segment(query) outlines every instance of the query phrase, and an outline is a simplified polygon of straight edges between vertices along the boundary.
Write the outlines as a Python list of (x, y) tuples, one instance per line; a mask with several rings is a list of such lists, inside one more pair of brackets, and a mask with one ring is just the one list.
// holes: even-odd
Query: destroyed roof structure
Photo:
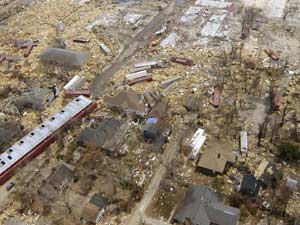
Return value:
[(264, 159), (260, 164), (254, 174), (255, 177), (261, 182), (263, 186), (274, 186), (281, 176), (281, 175), (274, 162), (268, 161)]
[(89, 201), (85, 206), (83, 209), (81, 219), (84, 223), (89, 223), (96, 224), (99, 222), (103, 215), (108, 204), (108, 200), (107, 198), (103, 196), (98, 194), (94, 194)]
[(183, 147), (187, 155), (188, 154), (191, 160), (192, 158), (193, 160), (197, 159), (199, 155), (202, 151), (201, 149), (206, 139), (206, 137), (204, 134), (204, 129), (200, 128), (199, 127), (192, 137), (186, 137), (183, 141)]
[(257, 195), (259, 191), (260, 185), (256, 178), (251, 174), (246, 174), (248, 175), (243, 176), (242, 182), (241, 183), (240, 192), (247, 195), (251, 196), (255, 196)]
[(142, 100), (142, 95), (139, 94), (133, 91), (127, 90), (129, 91), (119, 91), (116, 95), (112, 96), (105, 96), (104, 98), (104, 102), (108, 107), (113, 109), (125, 111), (125, 112), (130, 114), (132, 113), (141, 116), (145, 116), (147, 112), (147, 108), (144, 104)]
[(41, 53), (40, 58), (42, 62), (43, 62), (60, 65), (60, 66), (75, 67), (83, 65), (87, 60), (89, 56), (89, 52), (84, 52), (66, 49), (63, 49), (50, 47), (43, 52)]
[(63, 163), (49, 176), (44, 184), (39, 188), (38, 192), (47, 199), (51, 200), (56, 198), (62, 191), (64, 191), (73, 180), (74, 177), (73, 168)]
[(233, 163), (237, 160), (237, 156), (233, 151), (230, 145), (224, 141), (225, 142), (222, 142), (216, 146), (212, 145), (208, 145), (206, 150), (202, 155), (198, 163), (198, 166), (201, 171), (206, 172), (212, 172), (213, 174), (218, 173), (224, 173), (225, 168), (228, 163)]
[(87, 128), (82, 131), (78, 139), (78, 143), (81, 145), (92, 145), (102, 149), (106, 150), (110, 153), (118, 153), (120, 149), (124, 142), (124, 139), (130, 127), (128, 123), (125, 121), (109, 118), (105, 118), (100, 124), (97, 128)]
[(44, 109), (47, 104), (48, 103), (52, 101), (55, 97), (53, 90), (49, 88), (33, 88), (30, 92), (24, 93), (23, 96), (18, 97), (15, 102), (16, 107), (21, 111), (26, 108), (30, 108), (38, 110)]
[(22, 133), (20, 125), (16, 122), (12, 121), (0, 121), (0, 145), (1, 147), (5, 147), (6, 145), (7, 144), (15, 138)]
[(208, 225), (212, 224), (225, 225), (234, 225), (238, 224), (239, 219), (240, 215), (240, 210), (236, 208), (225, 205), (221, 202), (217, 193), (213, 191), (210, 187), (203, 185), (194, 185), (189, 187), (186, 194), (181, 206), (174, 218), (175, 221), (179, 223), (185, 224), (185, 222), (190, 221), (192, 225)]

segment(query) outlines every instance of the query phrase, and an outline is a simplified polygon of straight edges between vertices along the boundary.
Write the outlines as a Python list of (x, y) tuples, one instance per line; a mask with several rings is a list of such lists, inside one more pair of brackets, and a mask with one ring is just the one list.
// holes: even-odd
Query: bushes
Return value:
[(299, 144), (298, 144), (291, 142), (282, 142), (278, 147), (278, 148), (280, 155), (281, 159), (285, 160), (286, 161), (290, 161), (299, 160), (300, 158), (300, 148)]

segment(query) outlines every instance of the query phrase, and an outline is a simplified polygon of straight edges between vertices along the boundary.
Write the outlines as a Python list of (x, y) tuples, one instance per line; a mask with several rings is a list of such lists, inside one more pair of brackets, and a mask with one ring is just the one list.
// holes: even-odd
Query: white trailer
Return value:
[(66, 90), (75, 90), (79, 88), (84, 84), (85, 80), (85, 78), (83, 78), (77, 75), (75, 75), (64, 87), (63, 89)]
[(154, 61), (149, 61), (151, 62), (146, 62), (135, 64), (135, 68), (143, 67), (147, 66), (154, 67), (158, 65), (158, 62)]
[(247, 131), (241, 131), (240, 134), (240, 148), (241, 154), (247, 154), (248, 152), (248, 142)]
[(99, 45), (101, 49), (102, 49), (105, 54), (105, 55), (110, 56), (112, 55), (111, 51), (102, 41)]
[(148, 72), (147, 74), (147, 70), (142, 70), (144, 71), (138, 71), (140, 72), (133, 73), (126, 75), (126, 80), (128, 81), (132, 80), (146, 76), (147, 76)]
[(204, 136), (204, 129), (199, 128), (196, 132), (192, 138), (190, 142), (190, 147), (191, 145), (192, 149), (190, 156), (190, 159), (196, 159), (198, 156), (200, 152), (201, 148), (203, 145), (206, 139), (206, 136)]

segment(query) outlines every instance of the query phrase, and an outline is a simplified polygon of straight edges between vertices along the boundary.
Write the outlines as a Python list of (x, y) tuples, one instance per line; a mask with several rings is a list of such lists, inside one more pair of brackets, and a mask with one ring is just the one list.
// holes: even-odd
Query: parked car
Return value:
[(16, 185), (14, 184), (16, 183), (12, 182), (11, 183), (7, 185), (6, 190), (9, 191)]

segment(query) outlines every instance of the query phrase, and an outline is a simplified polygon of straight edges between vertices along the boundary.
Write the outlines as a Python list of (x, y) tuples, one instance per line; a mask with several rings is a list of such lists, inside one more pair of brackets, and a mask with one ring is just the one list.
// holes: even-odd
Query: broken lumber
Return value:
[(153, 80), (152, 77), (153, 76), (148, 75), (150, 76), (145, 76), (141, 77), (131, 80), (128, 81), (128, 85), (130, 86), (135, 84), (138, 83), (146, 81), (148, 82)]
[(181, 79), (181, 77), (179, 76), (177, 76), (175, 77), (161, 82), (161, 87), (165, 89), (166, 88), (171, 84)]

